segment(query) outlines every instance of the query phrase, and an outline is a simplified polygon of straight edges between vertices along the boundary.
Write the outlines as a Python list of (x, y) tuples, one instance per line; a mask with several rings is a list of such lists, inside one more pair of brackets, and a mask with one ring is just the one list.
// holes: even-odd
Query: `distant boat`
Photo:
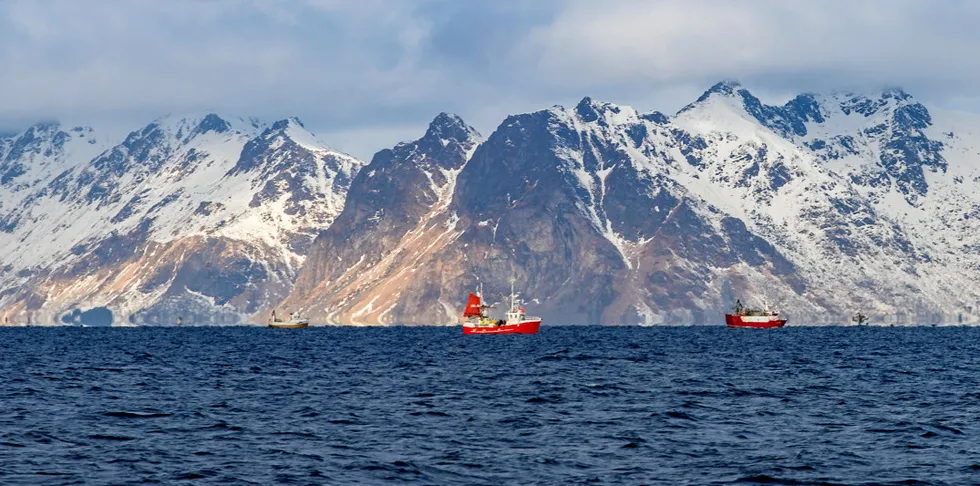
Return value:
[(854, 316), (852, 317), (852, 321), (856, 323), (859, 326), (868, 324), (868, 317), (859, 312)]
[(768, 305), (764, 305), (761, 309), (746, 308), (737, 300), (732, 313), (725, 315), (727, 326), (731, 328), (781, 328), (785, 326), (787, 319), (779, 318), (779, 313), (769, 309)]
[(299, 312), (294, 312), (290, 314), (290, 318), (288, 321), (277, 318), (275, 311), (274, 309), (268, 323), (268, 327), (273, 328), (307, 328), (309, 325), (309, 320), (300, 316)]
[(463, 317), (468, 320), (463, 324), (464, 335), (477, 334), (536, 334), (542, 321), (540, 317), (527, 316), (522, 302), (514, 291), (514, 282), (511, 282), (511, 305), (503, 320), (491, 319), (488, 312), (492, 305), (483, 304), (481, 295), (470, 293)]

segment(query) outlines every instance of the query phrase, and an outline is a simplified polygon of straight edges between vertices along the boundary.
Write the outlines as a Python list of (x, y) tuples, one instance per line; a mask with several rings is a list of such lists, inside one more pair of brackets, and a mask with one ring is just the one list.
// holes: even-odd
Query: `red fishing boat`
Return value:
[(727, 326), (731, 328), (783, 328), (788, 320), (780, 317), (778, 312), (773, 311), (769, 309), (768, 305), (765, 305), (760, 309), (745, 308), (739, 300), (737, 300), (732, 313), (725, 316)]
[(505, 319), (492, 319), (488, 311), (494, 306), (484, 304), (480, 295), (470, 293), (467, 304), (463, 314), (464, 319), (463, 334), (536, 334), (542, 321), (540, 317), (527, 316), (522, 304), (514, 290), (512, 281), (510, 310), (505, 314)]

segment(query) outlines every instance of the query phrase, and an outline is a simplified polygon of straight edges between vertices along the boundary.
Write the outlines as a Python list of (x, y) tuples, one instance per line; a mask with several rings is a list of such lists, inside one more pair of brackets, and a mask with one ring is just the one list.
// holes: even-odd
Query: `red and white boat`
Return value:
[(538, 317), (527, 316), (522, 303), (515, 292), (512, 283), (511, 300), (510, 310), (505, 314), (505, 319), (494, 319), (490, 318), (488, 310), (494, 306), (484, 304), (480, 295), (470, 293), (464, 315), (463, 334), (536, 334), (539, 329), (542, 319)]
[(744, 308), (739, 299), (737, 300), (732, 313), (725, 316), (727, 326), (731, 328), (783, 328), (788, 320), (780, 317), (778, 312), (773, 311), (769, 309), (768, 305), (764, 305), (762, 309)]

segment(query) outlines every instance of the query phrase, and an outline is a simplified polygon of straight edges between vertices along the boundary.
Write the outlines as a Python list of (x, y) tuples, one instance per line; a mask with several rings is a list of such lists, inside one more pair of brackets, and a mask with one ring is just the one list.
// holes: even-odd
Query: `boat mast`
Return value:
[(485, 304), (483, 295), (484, 295), (483, 289), (483, 285), (482, 280), (479, 285), (478, 296), (480, 301), (479, 320), (481, 324), (487, 319), (488, 313), (485, 308)]
[(517, 304), (517, 297), (515, 293), (515, 279), (512, 278), (510, 284), (511, 282), (511, 313), (512, 311), (513, 313), (516, 308)]

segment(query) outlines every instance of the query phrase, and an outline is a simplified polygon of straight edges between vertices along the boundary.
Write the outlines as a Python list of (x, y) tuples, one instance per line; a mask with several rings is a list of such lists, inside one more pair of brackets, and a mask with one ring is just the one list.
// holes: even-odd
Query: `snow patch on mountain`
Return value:
[[(38, 295), (39, 309), (22, 308), (16, 312), (56, 314), (82, 300), (128, 314), (145, 309), (169, 295), (183, 292), (168, 286), (196, 284), (175, 282), (184, 266), (209, 265), (198, 257), (220, 241), (238, 241), (241, 254), (214, 253), (212, 257), (246, 274), (232, 275), (215, 268), (220, 287), (205, 290), (226, 309), (233, 293), (268, 284), (286, 292), (298, 271), (310, 243), (342, 210), (347, 189), (363, 162), (330, 149), (292, 118), (267, 125), (256, 120), (208, 115), (163, 117), (130, 134), (118, 145), (87, 143), (95, 137), (87, 130), (63, 132), (51, 126), (38, 126), (2, 145), (4, 160), (33, 163), (32, 182), (20, 188), (19, 200), (6, 194), (1, 206), (0, 262), (6, 262), (0, 288), (9, 290), (0, 300), (0, 307), (15, 304), (25, 294), (11, 291), (29, 284), (35, 287), (50, 286), (47, 295)], [(162, 260), (152, 253), (183, 246), (185, 241), (196, 242), (191, 254), (170, 254)], [(76, 283), (95, 278), (86, 285), (103, 290), (75, 298)], [(255, 303), (239, 302), (238, 311), (254, 307)], [(55, 276), (68, 283), (50, 283)], [(204, 302), (184, 292), (197, 304)], [(15, 149), (27, 154), (14, 157)], [(267, 300), (281, 298), (268, 294)]]

